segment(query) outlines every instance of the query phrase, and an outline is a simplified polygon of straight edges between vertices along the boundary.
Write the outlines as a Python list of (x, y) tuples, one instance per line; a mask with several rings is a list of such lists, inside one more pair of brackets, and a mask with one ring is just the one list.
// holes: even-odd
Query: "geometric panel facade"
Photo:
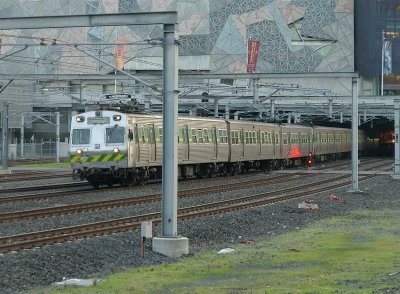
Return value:
[[(184, 56), (208, 56), (200, 59), (208, 64), (203, 64), (201, 68), (209, 69), (210, 73), (245, 73), (247, 62), (247, 40), (252, 39), (261, 41), (256, 72), (264, 73), (339, 72), (354, 72), (354, 0), (121, 0), (117, 1), (105, 0), (72, 0), (56, 1), (50, 0), (20, 1), (0, 0), (0, 16), (21, 16), (40, 15), (145, 12), (177, 9), (178, 13), (178, 33), (180, 41), (179, 54), (182, 62), (193, 59)], [(130, 42), (141, 42), (162, 36), (162, 26), (133, 26), (129, 27), (78, 28), (42, 30), (0, 31), (1, 42), (14, 41), (19, 43), (36, 42), (42, 38), (50, 38), (73, 43), (112, 42), (116, 39), (125, 39)], [(48, 73), (89, 73), (110, 72), (109, 68), (99, 65), (99, 62), (74, 51), (73, 48), (55, 48), (44, 52), (43, 48), (32, 47), (0, 62), (1, 71)], [(150, 45), (144, 46), (127, 46), (126, 59), (133, 59), (137, 62), (142, 58), (154, 68), (154, 63), (159, 64), (162, 51), (161, 46)], [(114, 46), (102, 47), (91, 44), (93, 53), (110, 62), (114, 61)], [(18, 58), (24, 58), (26, 63), (21, 64), (14, 62)], [(9, 48), (1, 50), (14, 51), (21, 47)], [(184, 68), (190, 68), (190, 64), (185, 64)], [(26, 61), (31, 57), (31, 62)]]

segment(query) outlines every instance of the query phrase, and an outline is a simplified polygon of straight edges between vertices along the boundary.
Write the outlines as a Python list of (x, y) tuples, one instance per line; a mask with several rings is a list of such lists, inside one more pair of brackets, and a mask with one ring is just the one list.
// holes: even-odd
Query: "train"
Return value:
[[(178, 154), (178, 177), (183, 178), (193, 177), (204, 178), (219, 175), (233, 175), (253, 170), (266, 171), (305, 164), (307, 160), (320, 161), (350, 157), (352, 136), (351, 129), (316, 126), (306, 126), (294, 124), (280, 124), (206, 117), (179, 116), (177, 128)], [(162, 178), (163, 125), (162, 115), (147, 114), (140, 112), (126, 112), (119, 108), (113, 109), (98, 108), (72, 116), (70, 139), (70, 164), (73, 171), (73, 177), (88, 181), (95, 189), (102, 185), (111, 186), (116, 184), (125, 185), (143, 184), (153, 179)], [(365, 150), (366, 136), (359, 130), (359, 151)]]
[(395, 138), (395, 134), (393, 129), (391, 130), (381, 131), (379, 134), (379, 138), (378, 142), (379, 148), (381, 153), (389, 154), (393, 154), (394, 152)]

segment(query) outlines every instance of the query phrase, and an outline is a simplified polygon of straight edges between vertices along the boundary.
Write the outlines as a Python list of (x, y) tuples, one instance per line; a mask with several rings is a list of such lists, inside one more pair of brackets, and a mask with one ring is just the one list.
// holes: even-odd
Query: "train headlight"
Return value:
[(76, 118), (76, 122), (84, 122), (85, 121), (85, 117), (83, 116), (79, 116), (77, 117)]
[(120, 121), (121, 119), (121, 115), (113, 115), (113, 120), (116, 121)]
[(119, 153), (120, 151), (121, 150), (117, 147), (114, 147), (113, 150), (114, 153)]
[(83, 154), (83, 150), (82, 149), (78, 149), (77, 148), (76, 153), (79, 155)]

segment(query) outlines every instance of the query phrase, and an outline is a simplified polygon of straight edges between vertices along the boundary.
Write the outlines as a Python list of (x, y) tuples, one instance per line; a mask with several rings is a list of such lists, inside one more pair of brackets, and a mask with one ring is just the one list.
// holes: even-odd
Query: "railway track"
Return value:
[[(160, 222), (161, 212), (156, 212), (142, 215), (99, 222), (44, 231), (8, 236), (0, 238), (0, 253), (4, 253), (59, 243), (97, 236), (106, 235), (139, 229), (142, 221), (146, 221), (150, 220), (157, 226)], [(349, 180), (344, 181), (344, 176), (338, 177), (339, 183), (332, 183), (332, 179), (326, 180), (330, 185), (315, 189), (314, 184), (310, 185), (301, 185), (304, 190), (287, 194), (289, 190), (283, 188), (278, 194), (285, 194), (277, 197), (277, 191), (261, 193), (237, 198), (183, 208), (178, 209), (178, 220), (184, 220), (229, 212), (242, 209), (261, 206), (289, 200), (303, 196), (324, 192), (351, 184)], [(374, 174), (360, 177), (360, 182), (376, 176)], [(299, 190), (299, 187), (294, 187), (289, 189)]]
[(17, 172), (10, 174), (1, 174), (0, 177), (0, 183), (14, 182), (32, 180), (48, 179), (53, 178), (60, 178), (71, 177), (71, 173), (59, 172), (53, 173), (55, 172), (39, 171), (33, 171), (35, 172), (29, 171), (31, 172)]
[[(16, 211), (4, 213), (0, 213), (0, 223), (8, 221), (12, 221), (36, 218), (62, 215), (69, 214), (86, 212), (119, 207), (123, 206), (143, 204), (144, 203), (157, 202), (161, 200), (161, 193), (151, 195), (139, 196), (94, 202), (90, 202), (52, 207), (29, 210)], [(178, 197), (182, 198), (205, 194), (218, 193), (246, 189), (258, 186), (263, 186), (286, 182), (293, 180), (299, 179), (298, 175), (282, 175), (271, 178), (246, 181), (241, 181), (237, 183), (214, 186), (210, 186), (194, 189), (183, 190), (178, 192)], [(6, 197), (0, 198), (0, 204), (10, 202), (25, 200), (33, 200), (46, 199), (51, 197), (72, 196), (75, 194), (81, 195), (85, 193), (92, 193), (91, 189), (86, 190), (57, 192), (42, 194), (35, 194), (31, 195)], [(304, 177), (309, 177), (312, 175), (304, 175)], [(346, 174), (343, 178), (349, 177)], [(322, 184), (321, 181), (315, 184)]]

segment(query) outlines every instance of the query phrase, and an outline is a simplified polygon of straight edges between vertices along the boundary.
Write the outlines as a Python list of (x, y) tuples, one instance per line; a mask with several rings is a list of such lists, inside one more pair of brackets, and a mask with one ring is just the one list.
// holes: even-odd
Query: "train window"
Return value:
[(266, 134), (267, 133), (262, 132), (261, 135), (261, 144), (265, 144), (266, 142), (266, 138), (265, 140)]
[(329, 134), (328, 137), (328, 142), (333, 142), (333, 134)]
[(232, 131), (231, 132), (231, 142), (233, 145), (237, 145), (239, 142), (239, 135), (238, 131), (234, 130)]
[(228, 130), (224, 129), (222, 131), (221, 141), (219, 142), (224, 143), (226, 143), (224, 144), (228, 143), (228, 140), (227, 131)]
[(346, 142), (346, 134), (342, 134), (341, 136), (341, 140), (342, 142)]
[(283, 133), (283, 144), (286, 145), (288, 144), (288, 134), (287, 133)]
[(160, 143), (164, 142), (163, 141), (163, 128), (158, 128), (158, 138)]
[(145, 135), (144, 127), (141, 127), (140, 129), (140, 133), (141, 141), (144, 145), (145, 142), (146, 144)]
[(267, 144), (271, 144), (272, 143), (271, 134), (269, 131), (267, 134), (267, 141), (266, 139), (267, 143)]
[(72, 145), (82, 145), (89, 144), (90, 142), (90, 129), (74, 129), (72, 133)]
[(182, 130), (183, 143), (186, 144), (188, 143), (188, 130), (185, 126)]
[(134, 135), (135, 143), (139, 143), (139, 134), (137, 124), (135, 124), (134, 129)]
[(132, 129), (129, 129), (128, 134), (129, 141), (132, 142), (134, 140), (134, 136), (133, 131)]
[(279, 145), (280, 143), (279, 133), (275, 133), (275, 141), (276, 145)]
[(197, 134), (196, 129), (191, 129), (192, 139), (192, 143), (197, 143)]
[(247, 130), (245, 133), (245, 143), (248, 144), (249, 144), (249, 133)]
[(152, 126), (149, 130), (148, 128), (149, 136), (149, 143), (151, 144), (155, 144), (155, 132), (153, 127)]
[(213, 128), (210, 133), (211, 135), (211, 141), (212, 143), (216, 143), (216, 132), (215, 128)]
[(260, 144), (260, 131), (257, 131), (256, 134), (256, 138), (257, 142), (255, 143)]
[(209, 142), (209, 134), (208, 129), (204, 129), (203, 132), (204, 139), (204, 143), (208, 144)]
[(204, 143), (203, 132), (203, 130), (202, 129), (198, 129), (197, 132), (197, 137), (198, 143)]
[(117, 126), (110, 128), (106, 128), (106, 144), (123, 143), (124, 143), (125, 129), (125, 128)]

